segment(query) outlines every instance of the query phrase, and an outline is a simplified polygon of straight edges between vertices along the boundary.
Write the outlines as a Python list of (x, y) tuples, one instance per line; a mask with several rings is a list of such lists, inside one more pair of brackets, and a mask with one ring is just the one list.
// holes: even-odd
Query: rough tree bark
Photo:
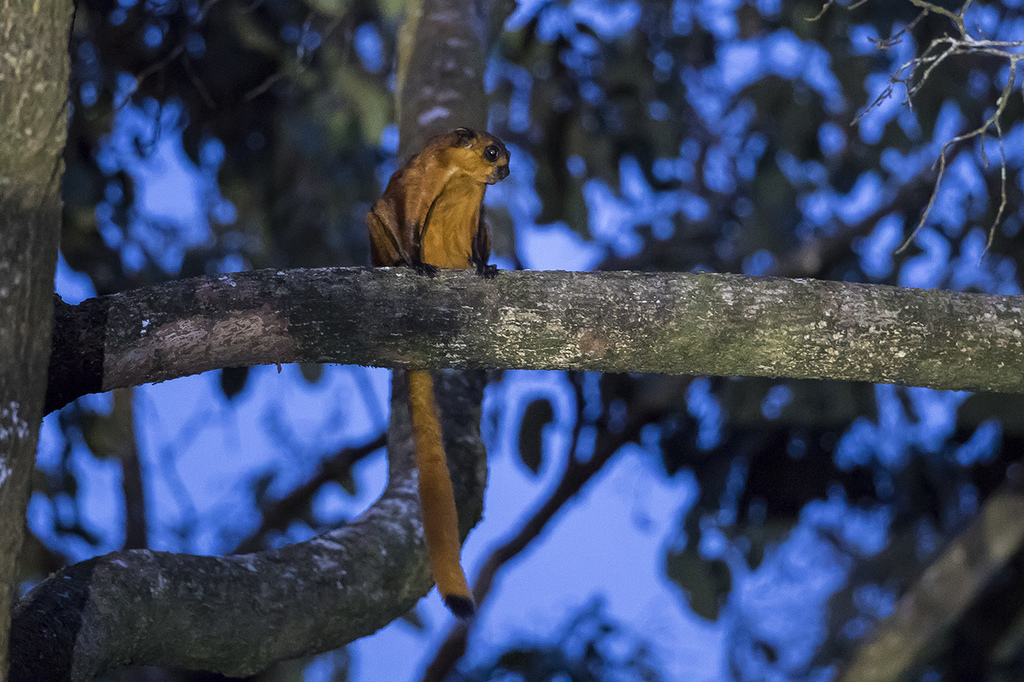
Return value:
[[(279, 661), (330, 650), (373, 632), (407, 612), (432, 585), (423, 539), (408, 413), (401, 382), (396, 382), (389, 439), (389, 483), (382, 497), (358, 520), (307, 542), (255, 554), (216, 557), (138, 550), (116, 552), (65, 568), (33, 589), (13, 612), (11, 682), (86, 680), (109, 668), (136, 665), (159, 665), (217, 672), (233, 676), (252, 675)], [(439, 402), (445, 418), (446, 450), (456, 472), (475, 472), (483, 461), (479, 422), (483, 383), (477, 374), (447, 373), (439, 383)], [(460, 475), (453, 480), (460, 511), (470, 509), (467, 519), (479, 516), (484, 484), (478, 475)]]
[[(935, 387), (1022, 391), (1023, 298), (811, 281), (682, 274), (507, 272), (488, 282), (470, 273), (444, 273), (433, 279), (402, 270), (324, 269), (286, 272), (262, 271), (175, 282), (61, 307), (55, 335), (54, 368), (62, 358), (88, 358), (68, 371), (97, 372), (78, 384), (105, 389), (187, 374), (224, 365), (301, 361), (326, 361), (397, 366), (484, 366), (772, 375), (898, 382)], [(382, 500), (359, 522), (314, 541), (264, 554), (222, 558), (135, 552), (115, 554), (67, 569), (41, 584), (16, 608), (16, 647), (31, 661), (62, 662), (77, 680), (106, 666), (148, 662), (246, 674), (279, 659), (330, 648), (380, 627), (405, 609), (430, 586), (420, 540), (414, 482), (409, 471), (403, 395), (396, 390), (391, 438), (392, 482)], [(445, 425), (449, 454), (454, 457), (460, 506), (473, 521), (482, 487), (478, 418), (479, 385), (461, 384), (449, 397), (469, 402), (441, 407), (446, 418), (461, 417), (461, 423)], [(268, 625), (236, 632), (238, 621)], [(20, 679), (40, 679), (38, 671), (19, 671)], [(231, 600), (238, 589), (259, 600)], [(217, 641), (216, 651), (199, 644)]]
[(1024, 392), (1024, 298), (824, 281), (752, 278), (735, 275), (672, 273), (503, 272), (489, 282), (467, 272), (447, 272), (431, 279), (403, 270), (338, 269), (259, 271), (181, 281), (57, 307), (48, 407), (55, 408), (84, 393), (163, 380), (225, 366), (287, 362), (328, 362), (395, 367), (578, 369), (606, 372), (657, 372), (675, 374), (767, 376), (895, 383), (943, 389)]
[(486, 48), (488, 0), (416, 0), (408, 4), (407, 17), (399, 37), (398, 93), (400, 142), (399, 157), (404, 158), (419, 148), (429, 135), (450, 130), (460, 126), (482, 129), (486, 126), (487, 112), (483, 82), (484, 56)]
[(0, 387), (0, 678), (7, 672), (10, 605), (14, 591), (16, 560), (22, 544), (29, 488), (43, 406), (51, 320), (53, 283), (61, 218), (59, 183), (66, 124), (64, 105), (67, 93), (69, 62), (66, 48), (72, 8), (70, 0), (6, 0), (0, 4), (0, 121), (4, 122), (0, 142)]

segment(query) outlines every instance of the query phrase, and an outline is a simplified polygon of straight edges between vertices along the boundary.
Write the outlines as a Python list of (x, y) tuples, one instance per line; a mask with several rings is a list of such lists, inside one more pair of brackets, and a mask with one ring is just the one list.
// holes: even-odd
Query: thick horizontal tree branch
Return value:
[(825, 281), (757, 278), (715, 274), (609, 272), (605, 273), (503, 272), (488, 282), (468, 272), (445, 272), (431, 279), (406, 269), (329, 269), (259, 271), (184, 280), (89, 300), (75, 306), (58, 303), (47, 406), (51, 411), (86, 393), (169, 379), (222, 367), (290, 362), (325, 362), (396, 367), (577, 369), (606, 372), (657, 372), (674, 374), (771, 376), (897, 383), (943, 389), (1024, 392), (1024, 298)]
[[(138, 550), (116, 552), (64, 568), (35, 587), (13, 610), (10, 682), (89, 680), (105, 669), (133, 665), (155, 665), (218, 672), (232, 676), (253, 675), (275, 662), (331, 650), (373, 632), (407, 612), (432, 585), (423, 536), (404, 381), (399, 377), (394, 383), (389, 439), (389, 485), (380, 499), (356, 521), (307, 542), (259, 553), (218, 557)], [(479, 425), (483, 378), (479, 372), (448, 372), (436, 384), (463, 537), (481, 516), (486, 473)]]

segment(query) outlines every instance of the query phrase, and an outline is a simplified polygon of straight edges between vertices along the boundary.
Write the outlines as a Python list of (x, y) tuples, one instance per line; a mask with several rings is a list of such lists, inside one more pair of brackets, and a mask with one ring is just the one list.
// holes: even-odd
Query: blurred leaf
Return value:
[(102, 459), (116, 456), (122, 435), (116, 424), (114, 419), (107, 415), (100, 415), (93, 413), (82, 413), (79, 422), (83, 438), (87, 446), (95, 457)]
[[(336, 80), (334, 85), (356, 111), (361, 129), (366, 139), (373, 140), (379, 139), (385, 127), (391, 122), (392, 116), (391, 94), (373, 82), (363, 77), (359, 71), (351, 67), (340, 67), (335, 72)], [(334, 131), (335, 136), (343, 131)]]
[(376, 0), (376, 6), (384, 16), (390, 19), (394, 19), (398, 17), (405, 11), (411, 10), (410, 3), (399, 0)]
[(689, 545), (681, 553), (668, 552), (666, 559), (666, 575), (685, 591), (690, 608), (701, 617), (713, 621), (718, 618), (721, 606), (731, 587), (731, 579), (727, 565), (722, 560), (708, 560), (701, 558), (697, 549)]
[(275, 474), (271, 471), (267, 471), (256, 477), (251, 483), (254, 499), (257, 507), (259, 508), (264, 506), (268, 498), (268, 491), (275, 478)]
[(337, 17), (341, 17), (348, 11), (350, 4), (349, 0), (306, 0), (312, 9), (328, 16)]
[(220, 379), (220, 383), (221, 389), (227, 399), (230, 400), (237, 396), (245, 387), (250, 369), (249, 367), (229, 367), (221, 370)]
[(421, 632), (425, 631), (424, 623), (417, 610), (414, 608), (406, 612), (406, 613), (400, 618), (412, 627)]
[(518, 441), (520, 458), (524, 465), (535, 475), (539, 472), (542, 462), (543, 428), (554, 421), (554, 413), (550, 402), (546, 399), (538, 399), (531, 402), (526, 408), (521, 422)]
[(299, 369), (301, 374), (306, 381), (311, 384), (317, 383), (322, 378), (324, 365), (320, 363), (299, 363)]
[(356, 479), (349, 473), (349, 474), (339, 481), (341, 487), (350, 495), (355, 497), (358, 493), (358, 487)]

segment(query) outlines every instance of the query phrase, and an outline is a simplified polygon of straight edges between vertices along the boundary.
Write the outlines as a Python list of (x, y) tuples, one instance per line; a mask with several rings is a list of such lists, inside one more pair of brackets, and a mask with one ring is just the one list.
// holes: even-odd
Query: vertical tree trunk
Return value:
[(484, 130), (487, 122), (487, 107), (482, 76), (486, 65), (487, 0), (415, 0), (407, 4), (407, 15), (399, 36), (398, 75), (398, 94), (400, 139), (399, 158), (403, 159), (420, 148), (429, 135), (452, 130), (460, 126)]
[(6, 680), (10, 607), (15, 587), (17, 558), (22, 544), (30, 480), (42, 414), (50, 345), (54, 275), (61, 218), (60, 181), (62, 166), (61, 155), (66, 134), (66, 103), (69, 66), (67, 44), (73, 4), (68, 0), (1, 0), (0, 5), (0, 675)]

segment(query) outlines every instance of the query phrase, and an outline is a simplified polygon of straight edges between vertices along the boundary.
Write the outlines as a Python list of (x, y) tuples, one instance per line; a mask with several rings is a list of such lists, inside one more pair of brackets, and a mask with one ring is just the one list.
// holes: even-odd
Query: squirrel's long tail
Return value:
[(416, 450), (416, 460), (419, 473), (419, 490), (426, 541), (434, 579), (445, 603), (455, 615), (464, 618), (471, 616), (475, 609), (473, 597), (460, 564), (461, 547), (453, 488), (450, 478), (435, 401), (432, 377), (428, 371), (411, 370), (407, 372), (412, 426)]

